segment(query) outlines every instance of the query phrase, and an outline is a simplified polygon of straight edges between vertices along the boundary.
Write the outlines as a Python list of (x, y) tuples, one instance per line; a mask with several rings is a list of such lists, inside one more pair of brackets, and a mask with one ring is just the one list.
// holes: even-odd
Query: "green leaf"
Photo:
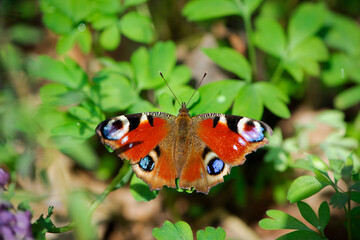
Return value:
[(121, 34), (119, 29), (116, 23), (110, 25), (103, 30), (100, 35), (100, 44), (104, 49), (109, 50), (113, 50), (117, 48), (120, 42), (121, 38)]
[(45, 26), (57, 34), (64, 34), (68, 33), (74, 29), (73, 23), (72, 20), (65, 15), (55, 10), (55, 11), (47, 13), (44, 14), (42, 19), (44, 23)]
[(300, 201), (296, 203), (298, 204), (297, 205), (299, 210), (303, 218), (316, 228), (318, 228), (320, 225), (320, 223), (318, 218), (313, 210), (307, 203)]
[(231, 106), (240, 89), (245, 83), (240, 81), (234, 80), (223, 80), (204, 85), (199, 88), (198, 91), (200, 94), (200, 101), (196, 103), (196, 104), (191, 110), (192, 113), (197, 114), (205, 113), (211, 111), (211, 112), (222, 113), (226, 112)]
[(205, 49), (203, 50), (205, 54), (217, 64), (223, 68), (235, 74), (240, 78), (242, 78), (248, 81), (252, 80), (251, 79), (251, 69), (249, 64), (245, 57), (239, 53), (232, 49), (227, 47), (217, 47), (219, 48)]
[[(76, 138), (72, 137), (68, 135), (59, 135), (52, 138), (54, 141), (58, 149), (63, 153), (67, 155), (76, 163), (85, 168), (89, 170), (96, 170), (99, 160), (95, 152), (94, 148), (85, 142), (84, 143), (84, 139)], [(93, 133), (95, 129), (91, 129)]]
[(132, 195), (136, 201), (149, 201), (156, 198), (158, 194), (158, 191), (152, 191), (150, 190), (148, 185), (134, 174), (133, 175), (130, 182), (130, 191)]
[(71, 15), (75, 23), (79, 23), (79, 22), (84, 20), (90, 15), (93, 10), (95, 3), (94, 1), (90, 0), (74, 0), (76, 1), (71, 1)]
[(191, 71), (188, 66), (182, 65), (178, 65), (174, 67), (174, 68), (170, 78), (169, 79), (169, 85), (170, 83), (172, 87), (180, 85), (186, 84), (190, 81), (191, 77)]
[(70, 58), (66, 58), (64, 62), (56, 60), (44, 55), (42, 55), (35, 60), (30, 62), (28, 67), (30, 72), (32, 76), (40, 77), (56, 82), (61, 83), (71, 88), (76, 89), (80, 88), (87, 83), (87, 76), (86, 74), (75, 61)]
[[(116, 15), (107, 15), (99, 13), (94, 13), (93, 17), (91, 19), (91, 23), (92, 27), (96, 30), (101, 30), (113, 24), (116, 24), (118, 19), (117, 19)], [(109, 0), (113, 2), (115, 1)], [(116, 0), (115, 2), (117, 2)]]
[(319, 221), (321, 229), (324, 229), (327, 225), (329, 223), (330, 217), (330, 210), (327, 202), (325, 201), (323, 201), (320, 206), (319, 209), (318, 215), (319, 217)]
[(360, 203), (360, 192), (352, 191), (351, 192), (351, 197), (350, 195), (351, 200), (357, 203)]
[(30, 45), (38, 43), (41, 39), (42, 37), (42, 32), (40, 29), (30, 25), (24, 24), (17, 24), (12, 26), (9, 30), (9, 34), (11, 38), (14, 42), (19, 43), (25, 45)]
[(74, 47), (76, 41), (77, 35), (76, 31), (72, 31), (72, 32), (63, 35), (59, 37), (58, 41), (56, 45), (56, 52), (59, 54), (64, 54)]
[(129, 7), (141, 4), (142, 3), (149, 1), (147, 0), (124, 0), (123, 3), (124, 7)]
[(348, 71), (351, 65), (351, 62), (349, 58), (345, 54), (341, 53), (335, 53), (331, 55), (328, 65), (328, 69), (323, 70), (321, 79), (327, 86), (334, 87), (342, 85), (346, 82), (349, 75), (349, 71)]
[(329, 58), (329, 54), (327, 48), (321, 39), (317, 37), (311, 37), (304, 41), (303, 41), (294, 48), (293, 48), (289, 54), (289, 58), (292, 60), (300, 62), (305, 60), (310, 59), (318, 61), (324, 61), (328, 59)]
[(305, 176), (301, 176), (295, 179), (291, 185), (288, 192), (288, 200), (292, 203), (300, 201), (313, 195), (320, 191), (324, 186), (324, 184), (318, 180), (315, 176), (311, 176), (307, 175)]
[(244, 8), (243, 12), (244, 12), (243, 14), (251, 15), (259, 6), (263, 0), (244, 0), (239, 2), (242, 3)]
[(98, 0), (93, 2), (96, 4), (95, 7), (96, 8), (102, 13), (111, 15), (115, 16), (115, 14), (116, 14), (123, 10), (123, 8), (121, 5), (122, 2), (114, 0)]
[(164, 76), (166, 80), (168, 75), (169, 76), (170, 76), (175, 65), (176, 61), (176, 48), (175, 44), (171, 41), (166, 41), (168, 42), (157, 42), (150, 50), (149, 59), (149, 63), (150, 75), (153, 79), (157, 78), (159, 82), (163, 83), (163, 81), (159, 73), (161, 71)]
[(100, 108), (104, 111), (114, 112), (128, 108), (132, 104), (134, 103), (138, 96), (126, 78), (121, 75), (115, 74), (106, 73), (101, 76), (101, 72), (94, 80), (95, 85), (94, 86), (94, 90), (98, 95)]
[(77, 104), (84, 100), (86, 97), (83, 92), (78, 91), (74, 91), (69, 89), (65, 86), (61, 84), (57, 84), (53, 83), (55, 84), (48, 84), (43, 86), (40, 90), (40, 97), (44, 105), (65, 106), (75, 104)]
[(45, 219), (42, 213), (39, 218), (32, 224), (31, 228), (33, 235), (34, 238), (38, 240), (46, 240), (45, 235), (49, 230), (54, 228), (56, 227), (53, 223), (51, 219), (50, 219), (53, 212), (54, 207), (49, 205), (47, 217), (46, 215)]
[[(78, 29), (77, 39), (77, 43), (78, 41), (79, 46), (83, 53), (87, 54), (91, 51), (92, 37), (90, 32), (89, 27), (84, 28), (86, 29), (79, 31)], [(82, 25), (86, 26), (85, 24)]]
[(58, 126), (53, 129), (52, 132), (53, 135), (63, 135), (70, 136), (83, 139), (85, 140), (89, 138), (94, 135), (94, 129), (90, 128), (89, 127), (88, 125), (80, 122), (74, 121), (75, 122), (68, 123), (64, 125)]
[(287, 61), (284, 63), (284, 67), (287, 72), (298, 82), (302, 82), (304, 77), (304, 73), (300, 65), (297, 63), (293, 61)]
[(351, 87), (337, 95), (335, 99), (335, 106), (340, 109), (346, 109), (353, 106), (358, 103), (360, 102), (360, 93), (359, 95), (360, 88), (360, 84), (352, 87)]
[(272, 113), (283, 118), (288, 118), (292, 115), (291, 114), (285, 103), (289, 101), (288, 97), (282, 92), (274, 85), (270, 83), (266, 82), (258, 82), (253, 85), (253, 86), (261, 97), (264, 104)]
[(132, 54), (131, 59), (131, 63), (134, 70), (134, 74), (136, 81), (138, 90), (147, 89), (151, 89), (155, 87), (158, 82), (154, 83), (151, 78), (150, 76), (149, 63), (149, 54), (146, 48), (144, 47), (140, 47)]
[(238, 6), (235, 1), (231, 0), (221, 0), (223, 1), (215, 0), (198, 0), (196, 1), (191, 1), (187, 3), (183, 9), (182, 14), (190, 21), (198, 21), (215, 18), (223, 17), (233, 15), (241, 15), (242, 13), (241, 9)]
[(135, 41), (143, 43), (151, 43), (155, 38), (155, 32), (151, 21), (149, 17), (140, 14), (136, 12), (129, 12), (121, 18), (120, 23), (121, 32), (127, 37), (132, 40)]
[(68, 112), (73, 116), (79, 119), (80, 120), (90, 123), (98, 123), (104, 119), (105, 117), (103, 113), (101, 111), (96, 105), (91, 102), (83, 102), (81, 106), (76, 106), (69, 108)]
[(327, 12), (325, 4), (321, 3), (314, 4), (312, 3), (303, 3), (297, 8), (295, 12), (290, 19), (288, 27), (289, 41), (290, 50), (291, 49), (304, 40), (318, 32), (323, 25)]
[(246, 116), (250, 118), (257, 119), (261, 119), (261, 117), (263, 113), (263, 103), (262, 99), (260, 95), (254, 87), (253, 85), (249, 84), (245, 84), (239, 91), (234, 103), (232, 114), (243, 116)]
[(332, 206), (340, 209), (344, 208), (348, 201), (350, 200), (349, 197), (348, 193), (344, 192), (345, 193), (339, 192), (332, 194), (330, 201), (330, 205), (332, 205)]
[(329, 21), (330, 28), (328, 33), (326, 34), (325, 39), (326, 43), (331, 47), (341, 50), (345, 51), (348, 55), (356, 55), (360, 53), (359, 38), (360, 40), (360, 27), (358, 23), (353, 19), (349, 17), (334, 13), (329, 12), (329, 16), (327, 20)]
[(286, 39), (284, 31), (282, 27), (275, 19), (262, 17), (261, 18), (257, 18), (255, 23), (256, 25), (256, 31), (254, 36), (256, 45), (265, 52), (273, 56), (280, 58), (285, 54), (286, 46)]
[(165, 221), (163, 226), (160, 228), (154, 228), (152, 232), (153, 236), (157, 239), (160, 240), (166, 240), (170, 239), (175, 240), (192, 240), (193, 238), (193, 234), (190, 227), (186, 222), (180, 221), (174, 224), (168, 221)]
[(307, 226), (297, 219), (279, 210), (269, 210), (265, 213), (271, 218), (266, 218), (261, 220), (259, 223), (260, 227), (264, 229), (270, 230), (289, 229), (296, 229), (308, 231), (311, 231)]
[(220, 227), (216, 228), (216, 229), (213, 227), (206, 227), (205, 230), (198, 230), (196, 234), (197, 240), (225, 240), (226, 236), (226, 233), (224, 229)]
[(319, 234), (313, 231), (297, 230), (299, 231), (294, 231), (286, 234), (276, 239), (277, 240), (294, 240), (298, 239), (305, 240), (325, 240)]

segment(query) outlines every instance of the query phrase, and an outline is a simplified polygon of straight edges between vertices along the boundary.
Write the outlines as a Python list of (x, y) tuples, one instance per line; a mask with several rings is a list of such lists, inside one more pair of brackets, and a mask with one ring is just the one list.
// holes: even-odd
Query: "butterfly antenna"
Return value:
[(186, 105), (187, 106), (188, 106), (190, 101), (191, 101), (192, 97), (193, 97), (200, 86), (205, 77), (206, 77), (207, 73), (206, 71), (203, 76), (198, 85), (191, 96)]
[(180, 107), (181, 105), (181, 103), (180, 102), (174, 93), (165, 79), (162, 73), (160, 72), (159, 71), (160, 76), (161, 76), (168, 87), (169, 88), (171, 92), (174, 96), (179, 105)]

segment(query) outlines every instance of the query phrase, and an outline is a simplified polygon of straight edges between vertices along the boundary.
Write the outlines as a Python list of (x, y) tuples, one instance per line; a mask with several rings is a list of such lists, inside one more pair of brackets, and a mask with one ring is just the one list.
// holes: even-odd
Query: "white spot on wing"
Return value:
[(233, 146), (233, 149), (237, 151), (238, 149), (238, 148), (235, 143)]
[(128, 136), (125, 136), (125, 137), (121, 139), (121, 144), (125, 144), (128, 140)]
[(129, 145), (129, 149), (133, 147), (133, 143), (130, 143)]
[(222, 124), (227, 124), (227, 120), (226, 120), (225, 116), (221, 115), (223, 116), (220, 116), (219, 122), (224, 123)]
[(245, 144), (246, 146), (246, 142), (240, 137), (238, 137), (238, 141), (240, 144), (244, 146)]
[(142, 114), (141, 118), (140, 119), (140, 123), (142, 123), (148, 121), (147, 115), (146, 114)]

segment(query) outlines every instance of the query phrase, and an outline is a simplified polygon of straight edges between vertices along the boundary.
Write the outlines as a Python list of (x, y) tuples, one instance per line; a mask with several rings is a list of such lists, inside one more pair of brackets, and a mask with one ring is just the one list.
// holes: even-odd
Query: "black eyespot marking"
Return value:
[(240, 119), (238, 118), (232, 117), (228, 117), (227, 120), (227, 125), (231, 131), (234, 131), (232, 132), (238, 133), (237, 125), (238, 123), (241, 118)]
[(154, 168), (155, 164), (152, 157), (148, 155), (146, 156), (140, 160), (140, 162), (138, 163), (141, 169), (145, 170), (143, 171), (151, 172)]
[(161, 154), (161, 152), (159, 146), (157, 145), (154, 150), (156, 153), (159, 158)]
[(147, 118), (149, 123), (153, 128), (153, 116), (149, 115), (147, 115)]
[(249, 119), (246, 123), (247, 127), (248, 126), (254, 127), (255, 126), (254, 121), (250, 120)]
[(210, 148), (206, 146), (204, 149), (203, 153), (202, 154), (202, 159), (205, 159), (207, 154), (212, 150)]
[(112, 125), (114, 128), (119, 129), (123, 128), (124, 125), (122, 120), (117, 120), (113, 122)]
[(209, 161), (209, 162), (207, 166), (207, 170), (210, 175), (217, 175), (221, 173), (224, 169), (225, 165), (223, 161), (220, 159), (216, 157)]
[(220, 119), (220, 118), (221, 117), (217, 116), (213, 118), (213, 127), (214, 129), (217, 125)]
[(140, 120), (141, 114), (138, 115), (140, 116), (135, 115), (137, 116), (129, 117), (127, 118), (130, 124), (129, 131), (131, 131), (135, 129), (139, 126), (140, 122)]

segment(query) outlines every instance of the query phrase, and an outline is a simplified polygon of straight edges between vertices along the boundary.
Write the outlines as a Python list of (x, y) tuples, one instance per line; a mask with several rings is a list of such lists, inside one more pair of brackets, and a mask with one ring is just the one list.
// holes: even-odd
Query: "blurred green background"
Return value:
[[(52, 220), (58, 228), (75, 221), (76, 231), (40, 234), (50, 239), (154, 239), (152, 229), (163, 225), (165, 220), (173, 222), (186, 221), (194, 232), (207, 226), (222, 227), (226, 232), (227, 239), (274, 239), (288, 232), (284, 230), (269, 231), (259, 227), (258, 223), (270, 208), (282, 210), (304, 221), (294, 202), (304, 199), (316, 212), (323, 200), (330, 204), (330, 221), (324, 232), (329, 239), (343, 239), (353, 231), (352, 239), (359, 239), (356, 235), (360, 222), (359, 198), (360, 84), (360, 2), (356, 0), (339, 1), (229, 0), (161, 0), (40, 0), (2, 0), (0, 4), (0, 166), (12, 175), (4, 197), (15, 205), (24, 201), (28, 203), (33, 214), (33, 223), (42, 214), (46, 215), (48, 206), (54, 206)], [(129, 169), (128, 165), (104, 148), (94, 131), (97, 125), (106, 118), (128, 113), (161, 111), (176, 115), (179, 107), (173, 96), (159, 75), (161, 71), (180, 100), (187, 102), (204, 73), (209, 72), (189, 105), (191, 115), (213, 112), (241, 115), (265, 121), (274, 129), (269, 146), (247, 156), (248, 161), (242, 166), (233, 168), (225, 182), (214, 187), (208, 195), (165, 188), (158, 193), (133, 187), (143, 183), (133, 175), (123, 179), (125, 186), (112, 192), (90, 217), (87, 215), (92, 202), (102, 193), (121, 169)], [(315, 175), (322, 184), (307, 194), (288, 191), (293, 180), (302, 175)], [(355, 191), (348, 199), (332, 197), (335, 191), (320, 179), (326, 172), (346, 192)], [(349, 201), (356, 208), (351, 216), (343, 211)], [(343, 169), (351, 165), (351, 180), (347, 180)]]

